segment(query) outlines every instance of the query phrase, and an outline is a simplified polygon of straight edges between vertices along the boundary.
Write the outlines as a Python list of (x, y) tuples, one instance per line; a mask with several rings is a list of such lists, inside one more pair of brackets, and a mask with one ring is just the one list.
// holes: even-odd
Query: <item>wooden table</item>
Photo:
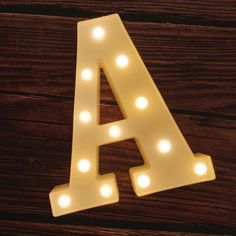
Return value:
[[(190, 235), (219, 234), (234, 235), (236, 218), (235, 212), (236, 164), (236, 0), (222, 0), (212, 1), (208, 0), (190, 1), (159, 0), (155, 1), (71, 1), (10, 1), (0, 1), (0, 188), (0, 235), (161, 235)], [(136, 46), (178, 125), (193, 151), (205, 153), (212, 156), (217, 176), (217, 180), (162, 192), (139, 198), (134, 194), (128, 173), (128, 169), (143, 162), (134, 142), (130, 140), (102, 147), (100, 153), (100, 173), (116, 172), (120, 193), (120, 203), (83, 211), (57, 218), (52, 217), (48, 196), (53, 186), (68, 182), (69, 176), (71, 146), (76, 54), (76, 25), (78, 21), (110, 14), (115, 12), (119, 13)], [(107, 83), (103, 75), (101, 89), (101, 118), (103, 123), (117, 120), (122, 117)]]

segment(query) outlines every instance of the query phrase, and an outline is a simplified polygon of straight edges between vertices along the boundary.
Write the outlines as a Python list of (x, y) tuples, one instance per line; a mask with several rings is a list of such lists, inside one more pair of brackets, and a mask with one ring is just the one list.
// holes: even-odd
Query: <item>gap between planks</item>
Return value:
[[(163, 24), (167, 23), (187, 25), (212, 26), (226, 28), (236, 28), (236, 21), (217, 20), (215, 19), (213, 20), (190, 16), (186, 17), (186, 16), (177, 15), (168, 13), (143, 13), (136, 14), (132, 13), (119, 13), (123, 21), (137, 22), (156, 23), (163, 23)], [(106, 14), (103, 12), (98, 12), (89, 10), (81, 9), (76, 9), (72, 7), (52, 6), (27, 6), (23, 5), (11, 6), (4, 5), (0, 7), (0, 13), (10, 13), (8, 14), (14, 13), (32, 15), (60, 16), (61, 17), (81, 17), (86, 19), (100, 17), (105, 15), (114, 13), (115, 12), (109, 12)]]

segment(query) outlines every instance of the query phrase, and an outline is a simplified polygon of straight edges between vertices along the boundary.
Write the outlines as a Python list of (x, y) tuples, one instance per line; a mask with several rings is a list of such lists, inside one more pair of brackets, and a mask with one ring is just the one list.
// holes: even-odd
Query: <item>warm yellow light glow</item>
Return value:
[(169, 141), (167, 140), (161, 140), (158, 144), (158, 150), (162, 153), (168, 153), (171, 149), (171, 145)]
[(101, 27), (95, 27), (92, 31), (92, 35), (94, 39), (98, 40), (102, 40), (105, 36), (105, 30)]
[(150, 184), (150, 179), (147, 175), (143, 174), (139, 175), (137, 179), (137, 184), (138, 182), (139, 187), (143, 188), (147, 188)]
[(90, 81), (92, 79), (93, 75), (93, 73), (91, 69), (85, 68), (87, 69), (82, 70), (81, 75), (82, 79), (86, 81)]
[(119, 127), (120, 126), (112, 126), (110, 127), (108, 132), (109, 132), (110, 137), (115, 138), (116, 138), (120, 137), (121, 133), (121, 131)]
[(105, 185), (102, 185), (100, 189), (100, 193), (103, 197), (107, 198), (111, 196), (113, 191), (112, 186), (108, 184), (103, 184)]
[(70, 196), (66, 195), (63, 195), (59, 197), (58, 202), (59, 206), (62, 208), (66, 208), (70, 206), (71, 204), (71, 200)]
[(135, 101), (135, 105), (138, 109), (142, 110), (146, 108), (148, 105), (148, 100), (144, 97), (138, 97)]
[(128, 64), (128, 57), (125, 55), (119, 55), (118, 57), (117, 55), (116, 62), (117, 66), (121, 68), (123, 68), (127, 66)]
[(200, 162), (196, 164), (195, 163), (194, 170), (194, 171), (196, 175), (201, 176), (205, 175), (207, 172), (207, 167), (205, 163)]
[(87, 159), (83, 159), (79, 161), (77, 166), (80, 172), (85, 173), (89, 171), (91, 166), (90, 161), (87, 160)]
[(83, 111), (81, 112), (80, 112), (79, 116), (79, 120), (83, 123), (89, 123), (91, 120), (91, 114), (87, 111)]

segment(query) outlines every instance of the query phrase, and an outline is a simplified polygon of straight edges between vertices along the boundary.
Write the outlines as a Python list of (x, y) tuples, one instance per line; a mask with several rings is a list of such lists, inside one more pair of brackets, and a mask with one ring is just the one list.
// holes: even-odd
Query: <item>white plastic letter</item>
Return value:
[[(144, 165), (131, 168), (130, 173), (133, 188), (137, 196), (141, 196), (186, 185), (215, 179), (214, 169), (210, 157), (203, 154), (193, 154), (176, 124), (142, 60), (117, 14), (107, 16), (80, 22), (78, 24), (78, 35), (76, 81), (74, 104), (73, 131), (73, 136), (71, 160), (71, 170), (69, 183), (55, 187), (50, 194), (50, 199), (53, 215), (58, 216), (99, 206), (119, 202), (119, 193), (114, 173), (101, 176), (98, 172), (99, 160), (99, 146), (133, 138), (136, 142), (144, 161)], [(99, 121), (99, 100), (100, 68), (103, 69), (114, 93), (125, 119), (101, 125)]]

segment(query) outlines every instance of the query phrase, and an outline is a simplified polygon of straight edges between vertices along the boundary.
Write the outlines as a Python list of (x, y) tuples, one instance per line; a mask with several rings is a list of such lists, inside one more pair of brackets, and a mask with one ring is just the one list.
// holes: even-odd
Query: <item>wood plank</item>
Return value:
[[(162, 94), (169, 108), (181, 112), (200, 112), (204, 115), (219, 116), (223, 115), (230, 119), (235, 119), (236, 104), (235, 100), (236, 90), (236, 29), (198, 26), (189, 26), (168, 24), (125, 22), (127, 28), (155, 82)], [(76, 41), (76, 22), (82, 18), (71, 18), (40, 16), (34, 16), (15, 14), (0, 14), (0, 35), (1, 39), (0, 50), (0, 90), (1, 104), (6, 94), (32, 95), (43, 97), (53, 97), (73, 101), (74, 88)], [(103, 97), (104, 102), (110, 102)], [(9, 119), (13, 116), (9, 114)]]
[(161, 0), (153, 1), (149, 0), (145, 1), (113, 1), (108, 3), (101, 1), (89, 1), (85, 0), (75, 1), (61, 1), (55, 0), (47, 1), (43, 0), (39, 1), (32, 1), (28, 0), (20, 1), (8, 1), (10, 0), (0, 2), (0, 10), (3, 12), (18, 12), (36, 14), (58, 15), (67, 16), (86, 16), (93, 17), (116, 12), (122, 15), (126, 20), (156, 22), (170, 22), (190, 24), (198, 24), (226, 26), (235, 26), (236, 14), (235, 16), (236, 4), (234, 0), (218, 0), (214, 1), (208, 0), (191, 1), (181, 0), (177, 2), (173, 0)]
[[(123, 219), (131, 222), (160, 223), (194, 223), (214, 225), (231, 230), (235, 223), (236, 218), (234, 213), (235, 207), (235, 193), (236, 163), (234, 162), (236, 125), (235, 121), (183, 115), (178, 114), (174, 116), (189, 144), (193, 151), (205, 152), (212, 155), (218, 180), (162, 192), (137, 199), (132, 189), (127, 169), (143, 163), (135, 144), (129, 141), (112, 144), (101, 148), (100, 167), (100, 173), (116, 172), (120, 193), (120, 203), (76, 213), (61, 219), (67, 219), (69, 223), (86, 218), (91, 220), (102, 219), (109, 221), (115, 221)], [(0, 123), (2, 129), (0, 135), (0, 154), (1, 158), (0, 167), (0, 184), (1, 188), (0, 203), (0, 211), (12, 217), (16, 214), (28, 214), (30, 218), (43, 215), (39, 218), (47, 217), (51, 220), (51, 212), (48, 198), (48, 194), (53, 186), (68, 182), (70, 163), (71, 139), (71, 127), (63, 124), (54, 124), (20, 121), (6, 121)]]
[[(154, 230), (136, 229), (120, 228), (112, 227), (106, 226), (108, 227), (103, 227), (84, 225), (79, 224), (77, 225), (44, 223), (34, 222), (18, 221), (0, 220), (0, 230), (3, 235), (14, 236), (18, 236), (22, 235), (24, 236), (29, 235), (33, 235), (38, 234), (36, 235), (54, 236), (63, 234), (64, 235), (98, 235), (105, 236), (110, 235), (123, 236), (127, 236), (127, 235), (131, 236), (154, 235), (163, 236), (168, 235), (172, 236), (177, 235), (190, 235), (194, 236), (209, 235), (204, 233), (195, 233), (187, 232), (187, 234), (184, 232), (176, 232), (164, 230), (160, 230), (156, 229)], [(215, 234), (211, 234), (212, 236), (217, 235)], [(227, 235), (226, 233), (221, 235)]]

